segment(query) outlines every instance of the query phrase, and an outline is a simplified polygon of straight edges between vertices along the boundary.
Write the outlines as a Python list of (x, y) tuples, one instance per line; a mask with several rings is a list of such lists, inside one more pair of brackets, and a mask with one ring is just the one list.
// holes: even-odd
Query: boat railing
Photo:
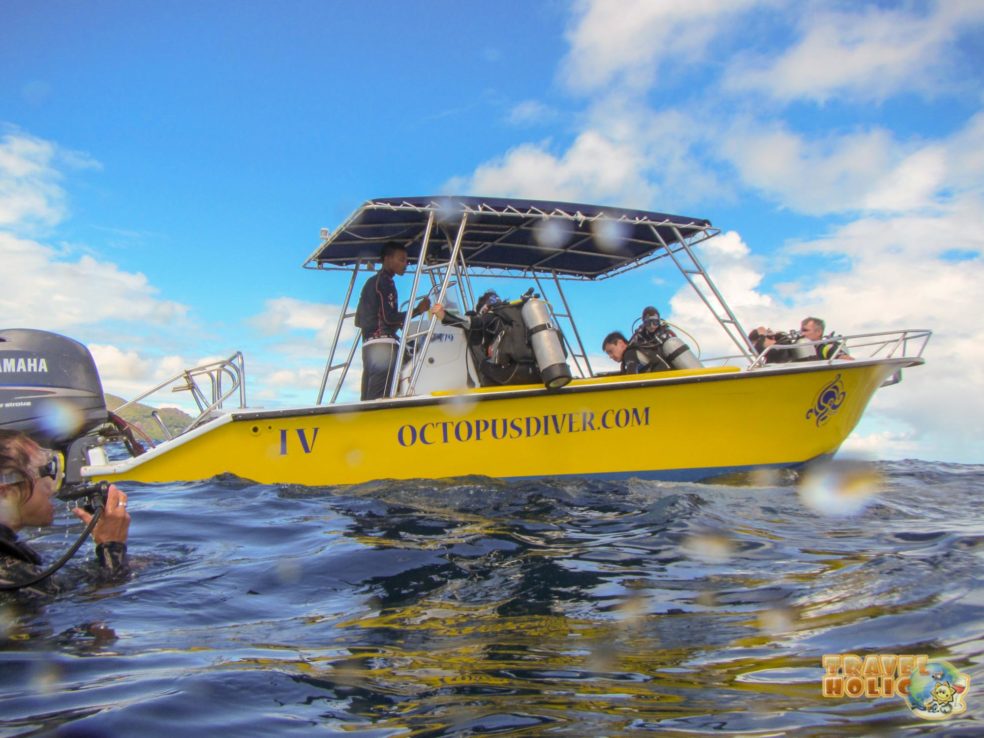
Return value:
[[(172, 392), (189, 392), (199, 412), (192, 422), (180, 431), (178, 435), (186, 432), (208, 420), (216, 410), (224, 409), (226, 403), (234, 394), (238, 394), (239, 408), (246, 408), (245, 383), (245, 369), (243, 353), (238, 351), (227, 359), (206, 363), (189, 369), (185, 369), (140, 395), (115, 408), (114, 413), (119, 414), (129, 407), (134, 406), (146, 399), (168, 389)], [(157, 411), (152, 411), (152, 415), (160, 427), (165, 437), (169, 439), (174, 436)]]
[[(361, 331), (356, 330), (345, 361), (335, 364), (336, 353), (338, 349), (343, 327), (347, 321), (354, 321), (357, 312), (349, 310), (356, 281), (363, 266), (362, 260), (358, 260), (353, 268), (346, 293), (330, 346), (328, 357), (322, 377), (316, 403), (321, 406), (331, 374), (335, 372), (340, 372), (329, 402), (333, 404), (337, 399), (342, 388), (357, 349), (361, 341)], [(366, 270), (370, 269), (366, 264)]]
[[(932, 333), (929, 329), (903, 329), (902, 330), (841, 335), (835, 335), (815, 341), (801, 339), (794, 344), (773, 344), (757, 355), (748, 367), (749, 370), (759, 369), (770, 363), (769, 359), (780, 352), (787, 352), (795, 348), (807, 347), (832, 346), (829, 357), (815, 360), (830, 363), (849, 358), (860, 359), (921, 358)], [(717, 357), (714, 361), (719, 361), (734, 357)]]

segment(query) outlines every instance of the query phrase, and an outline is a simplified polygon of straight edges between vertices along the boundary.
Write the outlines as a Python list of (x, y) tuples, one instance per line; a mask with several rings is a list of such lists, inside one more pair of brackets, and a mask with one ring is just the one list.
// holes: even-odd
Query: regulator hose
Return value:
[(57, 498), (63, 501), (70, 501), (88, 498), (93, 512), (92, 518), (78, 538), (61, 557), (45, 570), (24, 582), (10, 583), (0, 583), (0, 591), (13, 591), (28, 587), (38, 583), (51, 576), (66, 564), (75, 554), (91, 533), (103, 513), (109, 484), (105, 482), (87, 483), (68, 486), (57, 494)]

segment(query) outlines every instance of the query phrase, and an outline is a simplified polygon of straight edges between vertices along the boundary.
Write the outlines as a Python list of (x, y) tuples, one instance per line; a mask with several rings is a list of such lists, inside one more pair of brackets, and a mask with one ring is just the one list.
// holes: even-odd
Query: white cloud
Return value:
[(984, 4), (969, 2), (933, 2), (900, 7), (880, 7), (869, 2), (836, 7), (824, 2), (803, 7), (799, 13), (799, 39), (780, 54), (746, 54), (731, 61), (724, 79), (724, 88), (735, 93), (760, 92), (783, 102), (804, 99), (822, 103), (836, 97), (865, 101), (882, 101), (899, 92), (917, 91), (936, 98), (942, 86), (955, 86), (945, 72), (956, 50), (955, 41), (959, 34), (984, 21)]
[(886, 430), (867, 432), (857, 431), (851, 435), (841, 447), (841, 455), (849, 455), (869, 459), (885, 459), (890, 458), (897, 459), (918, 457), (923, 449), (911, 430), (893, 431)]
[(519, 126), (536, 125), (551, 122), (557, 117), (557, 113), (552, 109), (543, 103), (535, 100), (526, 100), (514, 106), (509, 112), (507, 120), (510, 124)]
[[(788, 307), (798, 318), (809, 312), (827, 319), (828, 326), (843, 332), (863, 332), (901, 328), (930, 328), (936, 332), (926, 351), (927, 366), (906, 370), (904, 384), (878, 392), (868, 411), (875, 416), (890, 416), (911, 428), (930, 458), (960, 458), (967, 460), (984, 453), (980, 439), (984, 438), (984, 325), (979, 319), (984, 307), (979, 285), (984, 284), (984, 200), (968, 193), (938, 213), (857, 220), (830, 232), (825, 238), (795, 246), (796, 253), (848, 258), (850, 269), (829, 275), (819, 274), (812, 286), (804, 286)], [(966, 256), (960, 262), (951, 261), (946, 254), (957, 246)]]
[[(216, 361), (216, 357), (189, 358), (173, 354), (161, 355), (152, 350), (145, 354), (133, 349), (123, 349), (111, 344), (89, 343), (88, 347), (96, 364), (104, 391), (130, 401), (155, 387), (178, 376), (185, 370)], [(169, 385), (157, 394), (147, 398), (144, 402), (156, 407), (176, 406), (194, 415), (198, 412), (190, 393), (173, 393)], [(206, 382), (202, 387), (204, 392), (211, 393), (211, 386)]]
[(56, 148), (53, 144), (36, 138), (15, 133), (7, 133), (0, 141), (0, 227), (49, 227), (61, 221), (65, 214), (65, 194), (59, 183), (60, 175), (52, 166), (56, 155)]
[(631, 146), (615, 140), (594, 129), (581, 134), (565, 153), (558, 156), (549, 152), (546, 144), (524, 144), (513, 149), (500, 159), (481, 165), (470, 178), (459, 180), (452, 186), (464, 188), (469, 191), (505, 196), (592, 202), (618, 201), (625, 205), (644, 204), (651, 199), (651, 189), (639, 166), (640, 160)]
[(0, 311), (7, 323), (48, 330), (62, 330), (112, 319), (167, 325), (184, 318), (187, 306), (156, 298), (157, 291), (143, 274), (126, 272), (110, 262), (101, 262), (86, 254), (73, 261), (53, 248), (0, 231), (0, 259), (3, 263)]
[(984, 192), (984, 109), (972, 117), (964, 127), (950, 138), (946, 146), (947, 177), (949, 185), (962, 190)]
[(921, 208), (932, 202), (946, 184), (946, 168), (945, 153), (940, 146), (927, 146), (906, 157), (896, 166), (875, 182), (863, 201), (863, 207), (867, 210), (902, 211)]
[(87, 254), (75, 258), (72, 248), (56, 249), (24, 236), (39, 229), (55, 226), (65, 217), (67, 209), (60, 168), (98, 168), (99, 164), (84, 154), (68, 151), (50, 142), (18, 132), (8, 132), (0, 142), (0, 278), (0, 312), (7, 324), (50, 330), (63, 330), (113, 319), (161, 325), (167, 325), (183, 318), (187, 309), (178, 303), (157, 299), (155, 289), (143, 274), (123, 271), (113, 263), (103, 262)]
[(899, 196), (890, 197), (888, 192), (879, 196), (872, 194), (873, 182), (886, 182), (887, 175), (897, 166), (902, 166), (904, 159), (890, 132), (885, 130), (860, 131), (843, 134), (827, 134), (811, 140), (780, 122), (764, 125), (758, 120), (743, 119), (723, 128), (719, 146), (719, 155), (732, 163), (744, 183), (769, 199), (802, 213), (817, 215), (861, 208), (866, 200), (886, 206), (893, 202), (901, 205)]
[(444, 187), (449, 191), (579, 202), (609, 203), (624, 207), (665, 210), (684, 210), (710, 195), (723, 201), (733, 197), (733, 188), (710, 167), (701, 162), (694, 152), (714, 131), (709, 125), (677, 110), (652, 111), (619, 95), (612, 95), (596, 101), (585, 118), (587, 127), (565, 149), (551, 141), (521, 144), (500, 157), (478, 166), (471, 176), (455, 178)]
[(319, 331), (334, 325), (340, 313), (340, 307), (336, 305), (307, 302), (288, 297), (272, 298), (265, 301), (266, 311), (250, 320), (252, 324), (267, 334), (278, 334), (288, 330), (300, 330)]
[(902, 140), (886, 129), (826, 133), (812, 138), (792, 130), (783, 121), (768, 124), (744, 118), (723, 129), (719, 138), (719, 155), (734, 166), (742, 182), (783, 207), (811, 215), (850, 212), (903, 213), (943, 207), (962, 191), (984, 191), (984, 113), (978, 113), (962, 128), (948, 138), (931, 141), (922, 139)]
[[(732, 231), (720, 235), (698, 247), (698, 256), (741, 323), (750, 315), (774, 315), (775, 309), (774, 300), (760, 289), (764, 271), (759, 259), (753, 256), (739, 234)], [(701, 340), (700, 355), (705, 359), (718, 356), (738, 354), (739, 347), (728, 339), (704, 303), (689, 285), (684, 285), (670, 300), (671, 312), (667, 319)], [(741, 326), (746, 332), (759, 323)], [(713, 295), (708, 288), (705, 292), (713, 301)], [(723, 318), (727, 317), (722, 310), (718, 314)]]
[[(265, 335), (278, 337), (277, 343), (273, 348), (277, 355), (294, 360), (310, 359), (316, 357), (322, 360), (326, 358), (341, 312), (340, 305), (308, 302), (288, 297), (267, 299), (264, 312), (246, 321)], [(339, 339), (341, 350), (356, 336), (356, 328), (350, 319), (345, 325)]]
[(52, 143), (16, 130), (10, 130), (0, 138), (0, 227), (23, 233), (29, 233), (54, 226), (65, 217), (67, 209), (65, 192), (61, 184), (62, 176), (59, 165), (70, 169), (85, 169), (100, 168), (100, 164), (84, 153), (68, 150)]
[(576, 6), (574, 22), (567, 34), (571, 49), (562, 66), (562, 79), (571, 90), (591, 93), (615, 83), (623, 87), (643, 89), (653, 84), (661, 68), (671, 63), (692, 65), (705, 59), (715, 38), (729, 30), (729, 22), (734, 16), (758, 5), (774, 5), (760, 0), (730, 0), (726, 2), (711, 0), (593, 0), (579, 2)]
[[(984, 22), (984, 4), (946, 2), (887, 8), (870, 4), (701, 3), (580, 2), (569, 33), (570, 51), (561, 71), (571, 90), (590, 94), (579, 132), (567, 146), (554, 141), (521, 144), (460, 180), (471, 192), (603, 202), (674, 212), (689, 202), (704, 203), (756, 193), (784, 210), (806, 215), (842, 217), (823, 234), (770, 255), (768, 262), (751, 254), (737, 233), (726, 233), (697, 250), (746, 330), (760, 323), (787, 330), (807, 315), (826, 317), (829, 327), (848, 334), (902, 327), (938, 330), (926, 351), (927, 365), (907, 371), (902, 385), (877, 392), (854, 448), (879, 448), (881, 455), (972, 459), (984, 455), (984, 369), (984, 331), (978, 328), (983, 301), (978, 295), (984, 273), (984, 112), (976, 113), (953, 135), (907, 134), (842, 113), (802, 129), (797, 118), (719, 96), (723, 91), (764, 93), (780, 103), (799, 100), (857, 103), (915, 90), (936, 98), (964, 84), (952, 76), (957, 36)], [(702, 338), (704, 355), (735, 352), (700, 301), (686, 288), (672, 297), (670, 318)], [(700, 65), (708, 79), (707, 96), (696, 90), (684, 101), (660, 99), (662, 76), (677, 55), (699, 65), (714, 55), (714, 64)], [(761, 46), (781, 49), (770, 61), (734, 54), (734, 38), (756, 39), (756, 33), (768, 37)], [(750, 15), (771, 5), (791, 10), (776, 19)], [(787, 273), (800, 275), (783, 285), (764, 281)]]
[[(250, 362), (250, 397), (271, 405), (283, 406), (315, 403), (316, 398), (341, 309), (338, 305), (308, 302), (288, 297), (266, 300), (264, 312), (246, 321), (264, 334), (277, 337), (275, 341), (258, 354), (259, 358)], [(341, 398), (351, 397), (353, 386), (355, 398), (359, 396), (360, 366), (360, 355), (357, 351), (352, 366), (346, 377), (345, 386)], [(343, 328), (334, 362), (341, 363), (347, 354), (357, 330), (350, 319)], [(329, 396), (339, 375), (334, 373), (327, 388)]]
[(88, 347), (105, 381), (114, 381), (129, 382), (135, 380), (145, 381), (153, 378), (152, 369), (156, 365), (156, 361), (141, 357), (133, 350), (125, 351), (111, 345), (91, 344)]

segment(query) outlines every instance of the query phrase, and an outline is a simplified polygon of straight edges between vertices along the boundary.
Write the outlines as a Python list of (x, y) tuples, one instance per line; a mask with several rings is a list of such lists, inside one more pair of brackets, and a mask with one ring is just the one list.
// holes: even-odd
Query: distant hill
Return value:
[[(190, 424), (194, 418), (179, 409), (171, 408), (163, 408), (157, 409), (139, 402), (126, 408), (120, 415), (126, 420), (139, 428), (156, 441), (164, 440), (166, 436), (157, 420), (151, 415), (155, 410), (172, 435), (176, 435)], [(107, 408), (113, 412), (126, 402), (123, 398), (106, 393), (105, 400)]]

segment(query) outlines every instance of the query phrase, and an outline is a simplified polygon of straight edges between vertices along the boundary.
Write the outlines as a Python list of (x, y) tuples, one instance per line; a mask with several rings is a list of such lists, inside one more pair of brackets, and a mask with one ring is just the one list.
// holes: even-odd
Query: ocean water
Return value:
[[(255, 736), (288, 735), (416, 736), (513, 735), (517, 736), (719, 735), (984, 735), (984, 467), (908, 461), (838, 467), (817, 477), (743, 477), (698, 484), (573, 479), (510, 483), (480, 478), (438, 482), (380, 482), (344, 488), (269, 486), (226, 477), (195, 484), (130, 485), (132, 575), (120, 584), (93, 583), (78, 556), (63, 572), (68, 589), (50, 601), (0, 606), (0, 736)], [(821, 693), (823, 654), (928, 654), (971, 676), (966, 712), (939, 724), (915, 717), (902, 698), (825, 698)], [(79, 526), (65, 510), (53, 529), (25, 531), (50, 562), (73, 541)]]

